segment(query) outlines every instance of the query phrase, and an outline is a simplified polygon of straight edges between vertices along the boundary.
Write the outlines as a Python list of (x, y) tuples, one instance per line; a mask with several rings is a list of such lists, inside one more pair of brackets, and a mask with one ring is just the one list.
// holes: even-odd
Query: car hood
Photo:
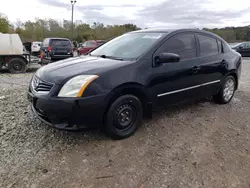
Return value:
[(45, 81), (57, 84), (64, 84), (66, 81), (75, 76), (85, 74), (94, 74), (99, 75), (107, 71), (133, 63), (134, 62), (128, 61), (122, 61), (103, 58), (90, 56), (78, 56), (80, 57), (71, 58), (53, 63), (47, 65), (39, 69), (36, 74), (39, 78)]

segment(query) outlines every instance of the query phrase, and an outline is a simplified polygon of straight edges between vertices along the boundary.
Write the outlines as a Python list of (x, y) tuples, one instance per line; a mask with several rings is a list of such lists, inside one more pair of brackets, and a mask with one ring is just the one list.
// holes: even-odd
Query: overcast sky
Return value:
[[(106, 24), (116, 24), (133, 23), (143, 28), (146, 27), (190, 28), (197, 27), (201, 28), (204, 27), (214, 28), (212, 27), (237, 26), (241, 26), (250, 25), (250, 0), (115, 0), (78, 0), (75, 6), (75, 20), (82, 20), (87, 23), (100, 22)], [(37, 17), (42, 18), (51, 18), (61, 20), (66, 19), (71, 20), (71, 7), (70, 0), (10, 0), (8, 1), (1, 1), (0, 12), (8, 16), (10, 21), (15, 22), (18, 18), (22, 21), (33, 20)]]

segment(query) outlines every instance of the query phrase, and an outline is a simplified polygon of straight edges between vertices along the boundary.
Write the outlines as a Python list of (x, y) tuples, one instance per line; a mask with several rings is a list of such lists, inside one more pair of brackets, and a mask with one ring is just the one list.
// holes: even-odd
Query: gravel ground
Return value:
[(33, 73), (37, 67), (30, 69), (28, 74), (12, 75), (3, 70), (0, 78), (0, 187), (7, 188), (20, 188), (24, 187), (37, 188), (81, 188), (104, 188), (108, 187), (149, 188), (158, 188), (165, 187), (174, 188), (185, 187), (196, 188), (200, 187), (217, 188), (250, 188), (250, 182), (250, 74), (250, 60), (244, 60), (240, 89), (231, 103), (227, 105), (217, 105), (208, 100), (178, 106), (155, 113), (152, 120), (144, 120), (143, 124), (134, 136), (124, 140), (118, 141), (111, 140), (98, 131), (70, 132), (62, 131), (48, 127), (35, 118), (30, 109), (26, 96), (27, 87)]

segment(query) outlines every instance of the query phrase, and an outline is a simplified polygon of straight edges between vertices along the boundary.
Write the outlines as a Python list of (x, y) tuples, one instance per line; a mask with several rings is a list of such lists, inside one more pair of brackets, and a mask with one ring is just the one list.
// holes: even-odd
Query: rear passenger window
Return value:
[(223, 53), (222, 48), (222, 42), (219, 40), (217, 40), (218, 44), (218, 47), (219, 53)]
[(159, 49), (160, 53), (166, 52), (170, 53), (174, 53), (179, 55), (181, 60), (188, 59), (196, 57), (196, 47), (194, 34), (188, 33), (186, 34), (180, 34), (173, 37), (166, 41), (166, 43)]
[(202, 56), (206, 56), (218, 54), (219, 50), (218, 47), (217, 40), (211, 37), (210, 37), (203, 35), (198, 34), (198, 36), (197, 34), (199, 40), (200, 46), (200, 55)]

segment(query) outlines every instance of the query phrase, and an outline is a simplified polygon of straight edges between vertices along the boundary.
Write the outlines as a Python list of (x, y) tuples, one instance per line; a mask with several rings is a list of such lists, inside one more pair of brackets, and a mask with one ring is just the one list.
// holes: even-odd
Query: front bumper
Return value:
[(70, 130), (75, 130), (85, 128), (95, 128), (103, 126), (103, 119), (107, 103), (105, 101), (106, 95), (100, 95), (92, 97), (84, 98), (61, 98), (46, 96), (37, 96), (30, 92), (28, 92), (28, 99), (31, 103), (32, 107), (32, 110), (37, 117), (46, 124), (55, 127), (59, 129)]

